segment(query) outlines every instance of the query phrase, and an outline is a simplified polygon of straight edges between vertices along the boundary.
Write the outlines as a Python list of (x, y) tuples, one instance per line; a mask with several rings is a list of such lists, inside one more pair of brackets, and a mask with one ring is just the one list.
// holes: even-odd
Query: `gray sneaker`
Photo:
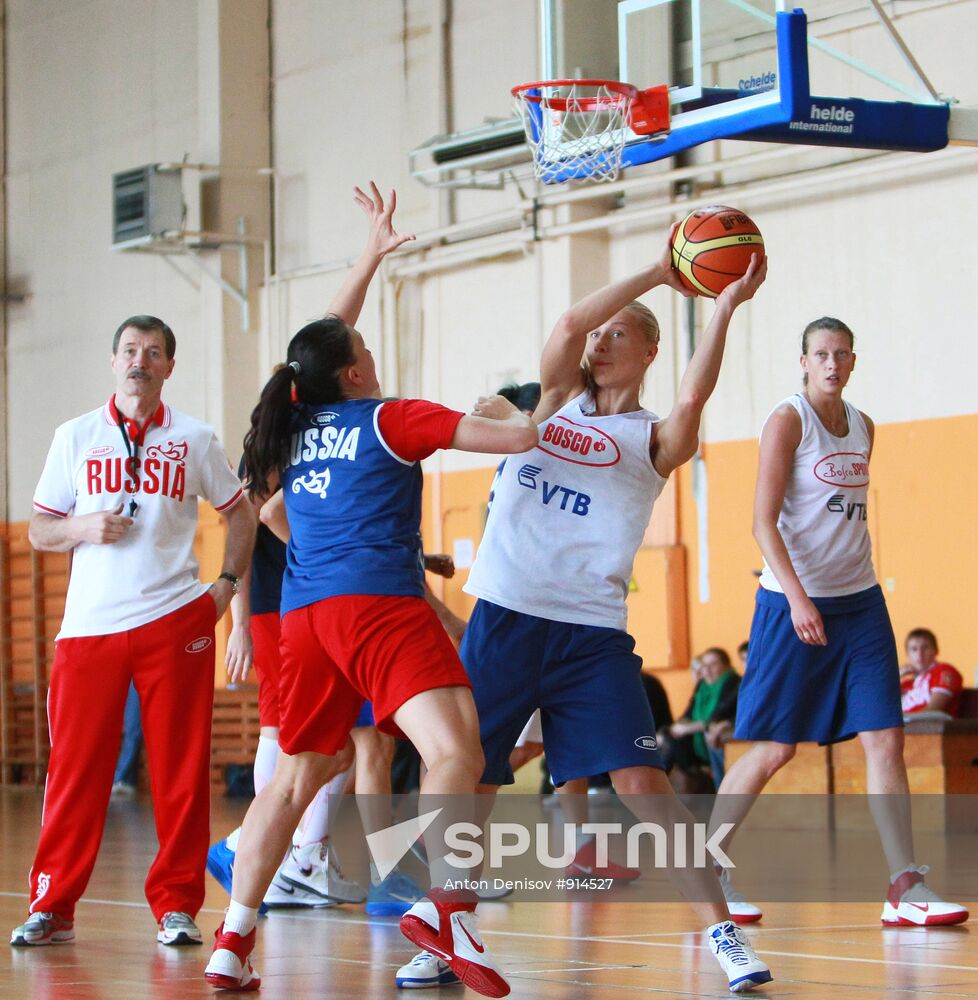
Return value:
[(160, 921), (157, 936), (157, 941), (168, 946), (195, 945), (203, 944), (201, 932), (188, 913), (175, 911), (166, 913)]
[(363, 903), (367, 897), (366, 891), (356, 882), (345, 877), (339, 865), (332, 845), (317, 842), (303, 847), (293, 847), (278, 871), (276, 879), (335, 903)]
[(13, 930), (10, 941), (11, 945), (17, 947), (46, 945), (71, 941), (75, 938), (72, 921), (51, 912), (36, 912), (31, 914), (26, 922)]

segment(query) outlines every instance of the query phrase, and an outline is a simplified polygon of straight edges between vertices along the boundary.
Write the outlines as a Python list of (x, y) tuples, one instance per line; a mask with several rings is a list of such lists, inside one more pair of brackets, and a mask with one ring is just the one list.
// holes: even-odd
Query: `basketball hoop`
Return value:
[(624, 146), (631, 133), (650, 134), (667, 132), (669, 127), (669, 107), (668, 88), (663, 86), (641, 91), (629, 84), (611, 80), (586, 79), (539, 81), (513, 87), (512, 95), (534, 157), (534, 175), (547, 184), (573, 178), (596, 181), (613, 181), (620, 171)]

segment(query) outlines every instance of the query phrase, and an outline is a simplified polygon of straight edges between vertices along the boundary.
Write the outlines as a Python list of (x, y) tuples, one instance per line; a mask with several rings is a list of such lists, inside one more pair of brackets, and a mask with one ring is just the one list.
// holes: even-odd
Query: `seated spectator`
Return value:
[(723, 648), (711, 647), (695, 660), (691, 666), (696, 683), (691, 700), (680, 719), (668, 729), (675, 767), (670, 776), (678, 791), (687, 793), (711, 791), (707, 768), (712, 774), (712, 784), (718, 788), (724, 772), (723, 745), (732, 733), (732, 723), (735, 717), (740, 676), (733, 670), (729, 654)]
[(737, 650), (737, 655), (742, 674), (746, 670), (748, 647), (748, 641), (745, 640), (738, 645)]
[(927, 711), (943, 712), (955, 718), (958, 714), (963, 684), (962, 675), (954, 666), (936, 660), (939, 649), (935, 634), (927, 628), (918, 628), (909, 632), (904, 643), (909, 663), (901, 672), (902, 709), (905, 716)]

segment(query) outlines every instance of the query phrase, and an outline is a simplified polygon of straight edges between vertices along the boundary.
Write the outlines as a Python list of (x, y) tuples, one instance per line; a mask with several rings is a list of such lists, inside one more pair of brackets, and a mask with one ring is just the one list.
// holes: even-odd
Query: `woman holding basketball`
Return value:
[[(735, 736), (756, 743), (727, 771), (714, 812), (714, 822), (740, 822), (767, 781), (793, 757), (797, 742), (832, 743), (859, 735), (865, 752), (868, 792), (891, 875), (881, 920), (886, 924), (954, 924), (968, 919), (968, 910), (939, 898), (922, 880), (926, 870), (914, 865), (908, 784), (903, 755), (903, 731), (897, 650), (884, 599), (872, 565), (867, 513), (869, 471), (875, 427), (869, 418), (842, 398), (856, 361), (853, 333), (842, 321), (826, 316), (807, 325), (802, 337), (803, 390), (778, 404), (762, 428), (754, 509), (754, 535), (765, 559), (750, 635), (746, 673), (739, 692)], [(761, 911), (735, 892), (724, 878), (731, 912), (743, 922), (760, 919)]]
[[(481, 789), (490, 794), (513, 780), (508, 758), (529, 715), (542, 709), (543, 737), (555, 783), (608, 771), (619, 794), (629, 794), (637, 816), (672, 829), (693, 819), (673, 793), (655, 744), (654, 723), (640, 677), (641, 661), (626, 630), (626, 596), (634, 557), (643, 537), (654, 502), (671, 473), (695, 454), (702, 411), (718, 379), (729, 321), (738, 306), (753, 296), (765, 278), (766, 260), (756, 253), (745, 274), (717, 297), (715, 312), (684, 374), (673, 411), (663, 421), (640, 406), (642, 381), (658, 350), (658, 324), (653, 314), (635, 298), (662, 284), (688, 295), (671, 263), (671, 238), (656, 263), (581, 300), (561, 317), (545, 345), (541, 363), (542, 396), (534, 416), (540, 431), (538, 444), (526, 454), (508, 459), (499, 476), (484, 536), (465, 590), (479, 598), (459, 649), (476, 697), (486, 764)], [(730, 919), (714, 872), (691, 868), (675, 872), (678, 883), (708, 927), (707, 937), (734, 991), (747, 990), (772, 978)], [(413, 986), (422, 985), (422, 955), (415, 962)], [(430, 961), (433, 986), (441, 969)]]
[[(254, 494), (271, 495), (280, 483), (291, 532), (282, 589), (282, 654), (279, 732), (281, 752), (272, 780), (254, 800), (243, 823), (234, 865), (232, 897), (204, 977), (216, 988), (257, 989), (259, 981), (250, 963), (258, 908), (306, 805), (327, 780), (350, 765), (349, 735), (364, 698), (372, 701), (376, 727), (396, 735), (402, 733), (415, 744), (428, 769), (421, 792), (469, 801), (483, 766), (476, 713), (468, 681), (453, 645), (424, 597), (420, 549), (421, 459), (442, 448), (501, 453), (525, 451), (538, 437), (533, 421), (499, 396), (482, 403), (480, 416), (468, 416), (422, 400), (383, 401), (373, 359), (359, 332), (333, 315), (300, 329), (290, 342), (285, 365), (266, 384), (244, 443), (247, 479)], [(438, 950), (463, 982), (481, 992), (503, 997), (510, 989), (480, 939), (474, 916), (475, 895), (442, 891), (459, 877), (446, 860), (442, 833), (450, 808), (426, 829), (433, 889), (402, 918), (402, 929), (415, 943)], [(379, 193), (373, 188), (370, 197), (383, 210)]]

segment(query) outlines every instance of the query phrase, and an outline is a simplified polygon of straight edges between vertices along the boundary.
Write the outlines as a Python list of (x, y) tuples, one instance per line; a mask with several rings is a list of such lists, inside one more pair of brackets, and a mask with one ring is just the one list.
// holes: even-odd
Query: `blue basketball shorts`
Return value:
[(364, 701), (361, 707), (358, 715), (354, 723), (353, 728), (370, 727), (374, 726), (374, 717), (372, 707), (372, 702), (368, 701)]
[(858, 733), (902, 726), (898, 656), (893, 632), (882, 591), (879, 586), (844, 597), (812, 598), (822, 617), (828, 646), (805, 645), (795, 633), (785, 595), (759, 588), (749, 638), (747, 667), (739, 692), (735, 730), (736, 739), (791, 744), (802, 742), (833, 743), (851, 738)]
[(630, 766), (665, 767), (656, 744), (655, 725), (641, 679), (641, 659), (634, 652), (634, 639), (618, 629), (558, 622), (518, 612), (479, 599), (465, 631), (459, 654), (471, 681), (480, 721), (480, 734), (486, 762), (482, 783), (496, 785), (514, 782), (508, 759), (529, 717), (537, 708), (541, 709), (543, 739), (548, 766), (556, 784)]

